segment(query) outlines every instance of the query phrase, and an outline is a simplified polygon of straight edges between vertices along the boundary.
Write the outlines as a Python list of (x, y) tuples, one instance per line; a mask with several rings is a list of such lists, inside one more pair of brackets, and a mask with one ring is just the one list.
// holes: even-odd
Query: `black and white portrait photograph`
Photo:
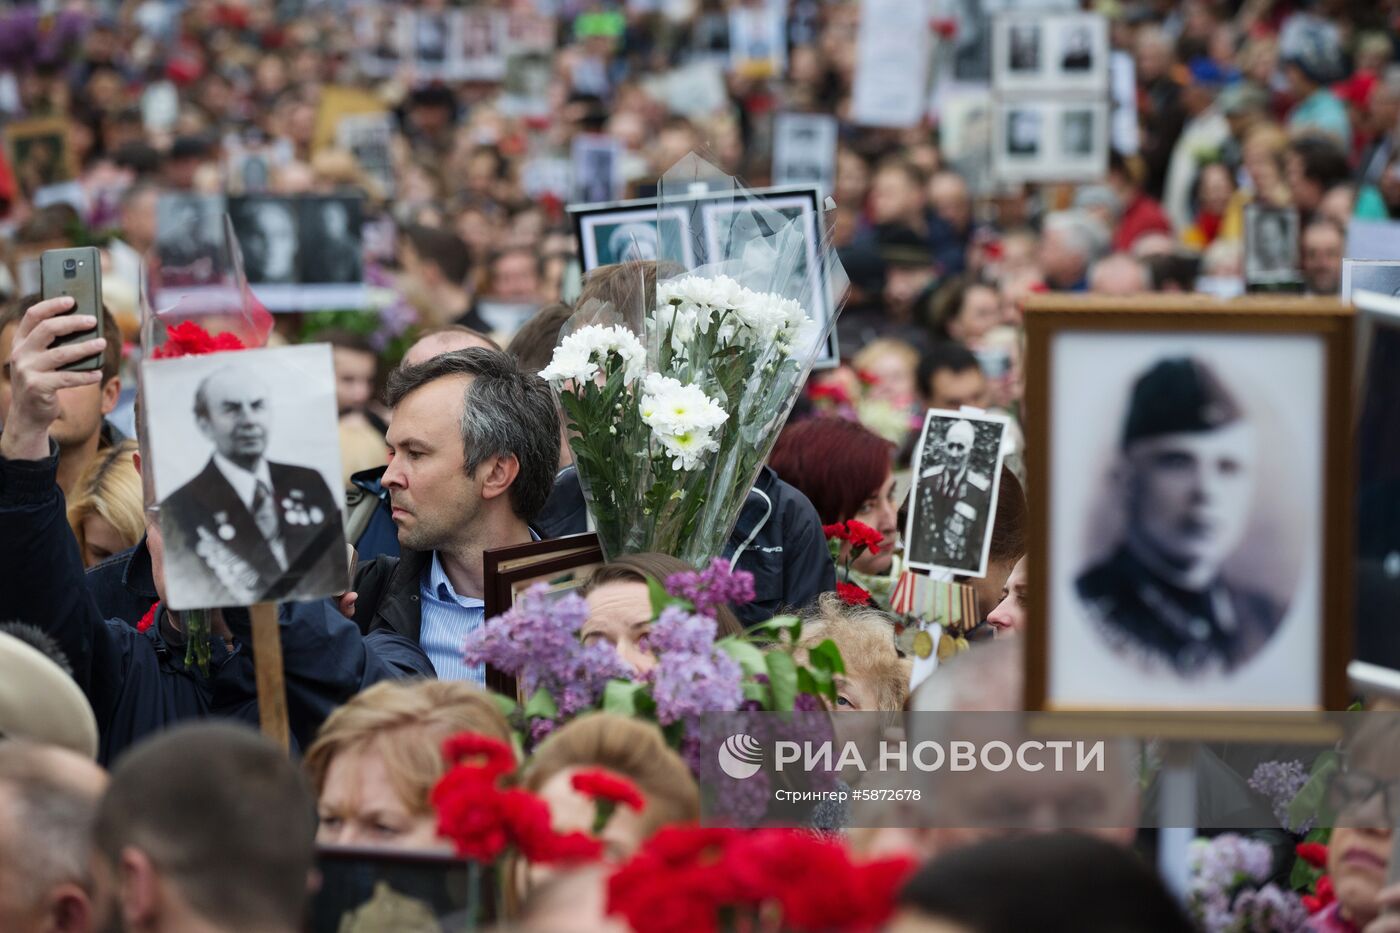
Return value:
[(1086, 72), (1094, 68), (1094, 46), (1090, 28), (1086, 24), (1070, 23), (1061, 31), (1060, 67), (1063, 72)]
[(663, 259), (678, 262), (688, 268), (695, 267), (695, 259), (688, 232), (689, 215), (683, 208), (672, 207), (653, 209), (622, 208), (617, 210), (602, 209), (585, 213), (579, 217), (582, 264), (585, 272), (602, 265), (638, 260)]
[(1106, 171), (1108, 155), (1108, 106), (1105, 100), (1046, 98), (1032, 98), (1016, 95), (1015, 103), (998, 104), (998, 116), (994, 124), (997, 134), (992, 153), (992, 170), (995, 177), (1006, 182), (1037, 181), (1082, 181), (1100, 177)]
[(336, 146), (351, 153), (360, 167), (376, 181), (386, 195), (393, 195), (395, 178), (393, 150), (395, 127), (390, 114), (352, 114), (341, 117), (336, 124)]
[(1040, 109), (1025, 107), (1014, 107), (1007, 110), (1004, 117), (1006, 130), (1004, 150), (1010, 157), (1033, 158), (1039, 154), (1045, 125), (1044, 113)]
[(265, 195), (229, 198), (229, 216), (241, 247), (248, 281), (263, 304), (273, 311), (297, 311), (352, 306), (363, 291), (363, 198), (359, 196), (316, 196), (286, 197)]
[(227, 266), (227, 251), (224, 241), (223, 215), (226, 207), (225, 199), (221, 196), (170, 192), (161, 194), (157, 203), (157, 229), (156, 252), (159, 264), (159, 281), (162, 286), (195, 286), (218, 283)]
[(1108, 94), (1108, 25), (1101, 15), (1089, 13), (1037, 13), (1019, 10), (997, 16), (993, 22), (993, 87), (1001, 93), (1076, 94), (1104, 97)]
[(1038, 73), (1041, 68), (1041, 29), (1039, 23), (1028, 21), (1020, 21), (1010, 24), (1008, 33), (1007, 69), (1012, 72), (1022, 73), (1031, 72)]
[(1340, 298), (1351, 301), (1356, 292), (1367, 292), (1392, 297), (1400, 297), (1400, 260), (1359, 260), (1348, 258), (1343, 260)]
[(245, 271), (251, 284), (293, 284), (299, 281), (299, 239), (297, 202), (293, 199), (277, 196), (251, 196), (230, 199), (228, 208), (230, 219), (242, 249)]
[(928, 411), (913, 462), (913, 482), (906, 533), (907, 548), (906, 563), (914, 568), (954, 570), (962, 575), (980, 577), (985, 575), (1003, 456), (1003, 438), (1008, 424), (1003, 417), (942, 410)]
[(1064, 332), (1057, 335), (1051, 358), (1049, 569), (1050, 632), (1047, 694), (1059, 704), (1095, 707), (1177, 705), (1196, 707), (1307, 705), (1317, 701), (1320, 603), (1326, 434), (1326, 343), (1316, 335)]
[(1293, 209), (1268, 208), (1251, 204), (1245, 210), (1245, 278), (1248, 283), (1277, 283), (1295, 281), (1299, 276), (1299, 216)]
[(362, 210), (363, 198), (346, 196), (302, 197), (297, 203), (299, 214), (299, 281), (304, 285), (336, 285), (355, 284), (363, 281)]
[(838, 121), (834, 116), (819, 114), (781, 113), (774, 116), (772, 178), (774, 185), (815, 184), (821, 188), (824, 196), (832, 194), (835, 182)]
[(367, 76), (382, 77), (391, 75), (399, 70), (411, 50), (412, 17), (404, 15), (396, 5), (362, 5), (354, 11), (358, 66)]
[(401, 11), (400, 16), (410, 23), (408, 34), (411, 40), (411, 47), (414, 67), (425, 74), (442, 74), (447, 67), (453, 32), (451, 15), (445, 10)]
[(1095, 128), (1094, 123), (1095, 113), (1093, 108), (1068, 108), (1061, 113), (1061, 153), (1068, 159), (1081, 159), (1091, 155), (1094, 147)]
[(506, 74), (507, 64), (505, 47), (506, 37), (505, 11), (477, 7), (455, 12), (452, 24), (454, 28), (452, 74), (456, 80), (473, 81), (500, 81)]
[(621, 192), (621, 151), (617, 139), (605, 136), (584, 134), (575, 137), (572, 146), (572, 162), (574, 178), (574, 202), (579, 203), (597, 203), (616, 200)]
[(338, 485), (341, 477), (331, 353), (327, 344), (312, 344), (293, 347), (229, 352), (144, 362), (142, 375), (149, 430), (153, 483), (164, 541), (166, 600), (175, 609), (241, 606), (270, 601), (312, 599), (345, 591), (348, 567)]

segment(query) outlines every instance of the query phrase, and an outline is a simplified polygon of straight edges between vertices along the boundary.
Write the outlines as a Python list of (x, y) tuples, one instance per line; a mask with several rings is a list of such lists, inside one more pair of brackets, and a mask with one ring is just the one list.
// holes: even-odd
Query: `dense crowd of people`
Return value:
[[(458, 8), (437, 0), (401, 7), (330, 0), (75, 2), (0, 11), (0, 259), (0, 931), (303, 930), (323, 853), (341, 846), (457, 855), (444, 802), (458, 768), (443, 745), (467, 733), (515, 790), (545, 802), (549, 833), (596, 838), (601, 855), (583, 866), (513, 855), (501, 861), (492, 921), (519, 931), (629, 930), (618, 866), (643, 865), (701, 819), (708, 778), (635, 699), (523, 736), (463, 643), (488, 628), (486, 551), (594, 529), (558, 393), (540, 376), (579, 308), (631, 308), (679, 271), (653, 254), (583, 269), (569, 204), (657, 195), (658, 178), (692, 152), (755, 189), (772, 183), (775, 114), (831, 114), (840, 121), (823, 224), (849, 285), (836, 327), (840, 361), (812, 373), (738, 513), (722, 554), (753, 586), (712, 609), (704, 648), (764, 632), (763, 652), (785, 647), (763, 623), (792, 612), (802, 632), (786, 649), (809, 681), (834, 645), (826, 710), (883, 714), (884, 729), (913, 728), (919, 712), (1023, 709), (1030, 551), (1026, 453), (1023, 307), (1033, 295), (1245, 294), (1251, 206), (1296, 211), (1296, 292), (1338, 296), (1352, 223), (1400, 219), (1400, 5), (1276, 0), (1095, 3), (1116, 56), (1130, 67), (1129, 133), (1116, 132), (1099, 179), (1074, 184), (989, 181), (990, 151), (949, 150), (941, 103), (952, 51), (986, 24), (986, 4), (931, 3), (931, 108), (908, 128), (864, 126), (855, 118), (862, 0), (484, 0)], [(189, 548), (168, 549), (143, 465), (150, 448), (136, 398), (139, 361), (152, 350), (147, 268), (158, 269), (166, 195), (354, 196), (363, 204), (363, 305), (275, 314), (269, 345), (330, 344), (353, 577), (342, 595), (277, 605), (290, 755), (262, 736), (253, 617), (245, 607), (183, 613), (166, 607), (166, 582)], [(1095, 799), (1094, 820), (1054, 807), (1054, 794), (1093, 793), (1044, 784), (961, 801), (968, 809), (1021, 807), (1038, 831), (853, 827), (829, 812), (802, 831), (837, 840), (843, 859), (908, 859), (859, 923), (836, 913), (802, 928), (936, 931), (1400, 930), (1400, 886), (1389, 884), (1390, 829), (1337, 828), (1317, 872), (1269, 908), (1203, 908), (1198, 888), (1170, 891), (1132, 799)], [(976, 611), (947, 632), (937, 671), (894, 624), (911, 469), (927, 411), (968, 408), (1009, 419), (983, 575), (965, 577)], [(659, 666), (657, 589), (697, 568), (663, 552), (611, 559), (582, 580), (578, 637), (597, 677), (651, 682)], [(1395, 823), (1396, 765), (1389, 740), (1345, 750), (1328, 798), (1380, 828)], [(67, 298), (42, 300), (35, 269), (44, 250), (90, 245), (101, 249), (103, 339), (66, 342), (98, 325)], [(488, 17), (500, 74), (457, 76), (430, 68), (428, 46), (466, 36), (420, 32), (459, 10)], [(392, 131), (383, 165), (337, 141), (335, 119), (356, 112), (385, 114)], [(1258, 883), (1284, 878), (1319, 837), (1241, 830), (1268, 843)], [(739, 54), (741, 25), (774, 13), (781, 56)], [(614, 150), (614, 178), (586, 178), (576, 144), (604, 138)], [(579, 780), (603, 771), (632, 787), (640, 804), (604, 803)], [(42, 146), (18, 129), (45, 118), (58, 135)], [(695, 929), (679, 906), (654, 929)]]

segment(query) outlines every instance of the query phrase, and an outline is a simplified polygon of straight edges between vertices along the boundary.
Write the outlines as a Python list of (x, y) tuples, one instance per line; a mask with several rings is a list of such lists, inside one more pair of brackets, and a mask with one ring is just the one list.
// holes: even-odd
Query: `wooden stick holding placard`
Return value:
[(289, 730), (284, 677), (284, 669), (277, 603), (260, 603), (250, 607), (257, 692), (261, 732), (285, 750), (289, 750)]

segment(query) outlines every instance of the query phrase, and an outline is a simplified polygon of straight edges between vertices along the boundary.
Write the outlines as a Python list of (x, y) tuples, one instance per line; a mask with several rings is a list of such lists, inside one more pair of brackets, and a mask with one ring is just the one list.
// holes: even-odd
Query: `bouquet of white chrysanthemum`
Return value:
[[(695, 243), (686, 243), (686, 263), (637, 263), (616, 271), (634, 280), (601, 300), (588, 297), (542, 375), (558, 388), (580, 481), (606, 555), (661, 550), (697, 565), (721, 555), (739, 512), (819, 350), (825, 346), (836, 313), (826, 311), (845, 290), (840, 268), (824, 247), (820, 218), (814, 210), (774, 209), (739, 189), (705, 215), (711, 228), (704, 264), (695, 263)], [(668, 181), (703, 164), (688, 158), (662, 181), (663, 203)], [(662, 218), (674, 219), (676, 208), (661, 204)]]

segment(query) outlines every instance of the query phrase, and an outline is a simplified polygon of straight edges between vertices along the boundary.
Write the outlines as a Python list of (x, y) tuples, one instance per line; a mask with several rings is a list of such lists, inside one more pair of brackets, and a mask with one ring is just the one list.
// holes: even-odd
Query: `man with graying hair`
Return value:
[(464, 663), (461, 648), (465, 635), (485, 623), (483, 551), (539, 539), (531, 527), (552, 491), (559, 460), (559, 416), (551, 389), (538, 375), (526, 372), (505, 352), (475, 347), (432, 357), (424, 362), (399, 368), (390, 377), (387, 397), (394, 410), (387, 438), (390, 461), (380, 481), (388, 493), (402, 555), (362, 563), (341, 608), (367, 632), (391, 630), (421, 645), (441, 678), (485, 682), (485, 670)]
[(1103, 224), (1084, 210), (1068, 210), (1051, 213), (1045, 218), (1040, 251), (1040, 267), (1047, 285), (1054, 291), (1083, 292), (1088, 288), (1087, 276), (1090, 266), (1108, 251), (1110, 244), (1110, 234)]
[(106, 784), (106, 773), (89, 759), (62, 748), (15, 739), (0, 740), (0, 929), (8, 933), (39, 933), (44, 930), (83, 933), (112, 928), (101, 925), (89, 864), (92, 825), (99, 799)]

